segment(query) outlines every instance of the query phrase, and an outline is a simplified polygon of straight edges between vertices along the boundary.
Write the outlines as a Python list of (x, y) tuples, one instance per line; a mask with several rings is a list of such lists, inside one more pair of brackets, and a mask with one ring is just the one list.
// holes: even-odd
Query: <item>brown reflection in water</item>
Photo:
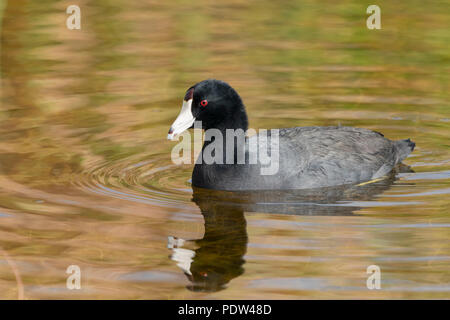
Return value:
[[(448, 178), (431, 178), (448, 174), (449, 167), (448, 134), (448, 71), (444, 66), (448, 56), (448, 18), (441, 2), (432, 0), (426, 8), (413, 8), (399, 2), (385, 3), (385, 10), (393, 16), (383, 32), (368, 32), (360, 19), (365, 8), (354, 0), (331, 4), (323, 11), (320, 3), (294, 1), (288, 6), (265, 0), (256, 7), (244, 0), (208, 5), (185, 6), (169, 1), (82, 0), (82, 31), (67, 30), (65, 23), (67, 1), (9, 0), (1, 2), (0, 201), (0, 285), (1, 298), (199, 298), (253, 298), (320, 297), (316, 287), (285, 290), (277, 279), (274, 289), (247, 287), (247, 281), (302, 277), (328, 280), (331, 273), (347, 292), (335, 291), (327, 297), (372, 298), (378, 293), (353, 291), (354, 278), (368, 263), (383, 262), (386, 278), (395, 281), (376, 296), (382, 298), (431, 298), (448, 296), (448, 258)], [(207, 227), (205, 238), (197, 242), (191, 266), (194, 290), (220, 290), (214, 295), (185, 290), (186, 278), (167, 257), (166, 236), (175, 233), (186, 239), (198, 239), (203, 233), (195, 205), (186, 203), (191, 197), (188, 181), (192, 167), (174, 167), (170, 160), (171, 143), (165, 140), (166, 128), (178, 113), (184, 91), (194, 82), (210, 77), (226, 80), (236, 87), (246, 103), (253, 129), (315, 125), (347, 125), (379, 130), (394, 140), (413, 136), (419, 147), (408, 161), (423, 175), (402, 180), (361, 212), (357, 203), (333, 205), (334, 201), (351, 198), (347, 190), (328, 190), (322, 201), (313, 193), (305, 196), (281, 193), (201, 195), (196, 191), (195, 198), (211, 197), (212, 204), (203, 211)], [(85, 274), (81, 292), (65, 291), (66, 267), (78, 263)], [(119, 276), (144, 270), (154, 273), (151, 282), (117, 280)], [(361, 185), (359, 200), (370, 200), (370, 193), (382, 192), (382, 185), (379, 190), (367, 190)], [(244, 212), (290, 213), (276, 216), (257, 214), (245, 217)], [(312, 230), (297, 226), (313, 221)], [(211, 286), (199, 272), (208, 271)], [(383, 206), (392, 199), (400, 201), (394, 206)], [(411, 281), (403, 287), (396, 281)], [(296, 262), (312, 260), (308, 266)], [(307, 242), (307, 249), (295, 244)]]
[[(195, 245), (199, 247), (195, 250), (181, 249), (191, 253), (180, 258), (176, 251), (183, 245), (173, 247), (174, 253), (171, 258), (181, 263), (185, 274), (191, 283), (187, 288), (193, 291), (215, 292), (224, 289), (229, 282), (244, 273), (244, 256), (247, 250), (248, 237), (246, 227), (245, 212), (275, 212), (292, 215), (339, 216), (346, 216), (355, 215), (354, 212), (363, 208), (357, 205), (338, 204), (342, 202), (369, 201), (378, 195), (389, 189), (396, 179), (394, 171), (390, 176), (380, 181), (359, 185), (350, 185), (304, 190), (243, 191), (237, 192), (210, 190), (198, 188), (194, 188), (193, 199), (200, 209), (205, 221), (205, 232), (202, 239), (195, 240)], [(410, 169), (405, 166), (400, 169), (404, 172)]]
[[(5, 7), (3, 20), (0, 28), (1, 32), (0, 37), (0, 53), (2, 85), (1, 104), (8, 106), (7, 110), (10, 116), (14, 115), (19, 118), (25, 116), (32, 116), (36, 111), (36, 107), (33, 102), (33, 91), (30, 85), (30, 80), (31, 76), (22, 60), (26, 51), (24, 45), (19, 36), (29, 28), (26, 15), (26, 8), (27, 0), (19, 0), (15, 1), (9, 1)], [(3, 125), (9, 126), (12, 122), (4, 122)], [(3, 106), (1, 110), (6, 110)]]

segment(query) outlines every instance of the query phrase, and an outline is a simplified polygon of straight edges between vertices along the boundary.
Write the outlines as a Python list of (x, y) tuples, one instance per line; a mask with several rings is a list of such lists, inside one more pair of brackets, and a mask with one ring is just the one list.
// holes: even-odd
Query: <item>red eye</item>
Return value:
[(208, 101), (206, 100), (202, 100), (200, 103), (200, 104), (202, 107), (206, 107), (208, 105)]

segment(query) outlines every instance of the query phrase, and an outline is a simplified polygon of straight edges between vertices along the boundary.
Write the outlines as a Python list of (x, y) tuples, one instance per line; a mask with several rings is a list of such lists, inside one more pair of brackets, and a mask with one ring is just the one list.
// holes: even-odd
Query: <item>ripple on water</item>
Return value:
[(190, 202), (190, 197), (192, 190), (186, 180), (186, 173), (184, 167), (171, 164), (167, 165), (161, 160), (153, 158), (149, 160), (137, 160), (130, 158), (126, 158), (115, 161), (93, 163), (89, 165), (87, 170), (75, 176), (72, 182), (75, 186), (87, 192), (129, 201), (136, 202), (165, 207), (178, 208), (186, 208), (186, 202)]
[[(142, 154), (139, 158), (130, 157), (108, 162), (102, 161), (94, 162), (86, 166), (86, 170), (74, 176), (71, 183), (86, 192), (115, 198), (123, 200), (179, 209), (187, 209), (186, 204), (191, 202), (192, 189), (190, 183), (186, 178), (193, 168), (171, 164), (167, 164), (167, 158), (153, 158), (146, 160), (142, 160)], [(375, 199), (370, 201), (338, 201), (331, 203), (308, 202), (303, 199), (298, 204), (303, 206), (307, 205), (325, 207), (374, 207), (414, 205), (422, 205), (422, 201), (379, 201)], [(441, 180), (450, 178), (450, 171), (436, 171), (438, 172), (401, 173), (397, 176), (402, 180)], [(415, 193), (411, 193), (387, 194), (383, 195), (389, 198), (399, 197), (414, 197), (418, 198), (424, 196), (446, 194), (450, 193), (450, 189), (446, 188)], [(273, 213), (278, 212), (277, 208), (283, 206), (284, 202), (270, 201), (270, 203), (258, 202), (256, 204), (273, 207)], [(292, 199), (289, 204), (296, 204)]]

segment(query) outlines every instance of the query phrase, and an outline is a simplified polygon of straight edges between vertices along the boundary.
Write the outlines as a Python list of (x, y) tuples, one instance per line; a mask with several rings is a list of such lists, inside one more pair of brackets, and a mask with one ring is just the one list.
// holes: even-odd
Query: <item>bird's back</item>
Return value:
[[(196, 165), (193, 176), (193, 186), (227, 190), (284, 189), (304, 189), (349, 184), (378, 178), (388, 173), (408, 154), (413, 150), (414, 144), (408, 140), (394, 141), (389, 140), (379, 133), (365, 129), (349, 127), (296, 127), (290, 128), (278, 129), (278, 141), (272, 141), (270, 136), (267, 143), (268, 153), (273, 162), (278, 158), (276, 173), (261, 175), (261, 164), (252, 165), (247, 163), (242, 165)], [(255, 150), (248, 147), (252, 143), (258, 143), (259, 137), (255, 135), (247, 140), (246, 146), (247, 160)], [(278, 147), (278, 157), (274, 157), (273, 152), (277, 152)], [(197, 179), (200, 175), (204, 179)]]
[[(379, 133), (365, 129), (349, 127), (299, 127), (280, 130), (280, 154), (286, 155), (280, 163), (280, 169), (286, 176), (286, 183), (291, 182), (293, 188), (311, 188), (353, 183), (377, 178), (391, 171), (397, 160), (397, 151), (394, 143)], [(299, 168), (293, 167), (296, 157), (302, 158)]]

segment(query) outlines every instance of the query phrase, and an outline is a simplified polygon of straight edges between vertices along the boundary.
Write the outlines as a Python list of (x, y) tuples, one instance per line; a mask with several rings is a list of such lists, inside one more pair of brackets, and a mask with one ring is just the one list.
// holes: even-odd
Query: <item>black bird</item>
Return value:
[[(413, 151), (416, 144), (409, 139), (394, 141), (387, 139), (381, 133), (365, 129), (341, 126), (327, 127), (299, 127), (278, 129), (267, 136), (267, 140), (261, 140), (262, 133), (249, 137), (227, 136), (227, 130), (232, 128), (236, 132), (246, 132), (248, 128), (248, 120), (244, 105), (238, 93), (229, 85), (222, 81), (210, 79), (198, 83), (187, 90), (181, 112), (169, 130), (168, 139), (172, 139), (184, 131), (194, 126), (194, 122), (201, 121), (201, 128), (206, 130), (215, 129), (209, 140), (205, 138), (201, 156), (205, 159), (213, 157), (215, 161), (211, 164), (206, 161), (197, 161), (193, 170), (192, 185), (196, 187), (223, 190), (260, 190), (305, 189), (360, 183), (380, 178), (388, 174)], [(269, 161), (263, 162), (260, 151), (264, 149)], [(217, 134), (221, 134), (222, 138), (218, 139)], [(233, 141), (232, 148), (227, 147)], [(259, 159), (256, 163), (251, 159)]]

